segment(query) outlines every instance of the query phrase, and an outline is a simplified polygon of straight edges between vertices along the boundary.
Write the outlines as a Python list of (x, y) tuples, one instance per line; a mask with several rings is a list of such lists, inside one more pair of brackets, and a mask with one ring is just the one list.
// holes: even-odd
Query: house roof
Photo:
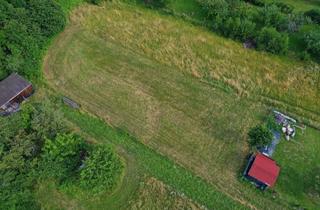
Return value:
[(274, 186), (275, 183), (278, 177), (280, 171), (280, 167), (277, 165), (275, 161), (268, 157), (260, 153), (258, 153), (255, 158), (253, 163), (248, 173), (248, 175), (258, 180), (271, 187)]
[(16, 73), (13, 73), (5, 79), (0, 82), (0, 107), (4, 105), (20, 94), (23, 91), (30, 86), (31, 86), (31, 83), (30, 83)]

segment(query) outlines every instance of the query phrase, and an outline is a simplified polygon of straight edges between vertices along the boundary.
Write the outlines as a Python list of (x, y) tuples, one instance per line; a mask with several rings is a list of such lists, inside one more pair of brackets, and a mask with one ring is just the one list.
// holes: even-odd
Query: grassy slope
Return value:
[[(51, 80), (62, 92), (77, 99), (90, 111), (99, 115), (107, 120), (128, 130), (140, 138), (145, 143), (183, 164), (211, 182), (233, 197), (260, 207), (271, 206), (275, 208), (285, 205), (286, 201), (277, 200), (273, 202), (268, 195), (261, 195), (251, 188), (238, 183), (236, 176), (246, 152), (244, 144), (246, 129), (256, 121), (265, 110), (261, 105), (254, 105), (249, 101), (239, 95), (255, 95), (255, 77), (268, 77), (265, 83), (261, 82), (262, 88), (269, 88), (268, 83), (273, 84), (275, 89), (267, 93), (277, 92), (280, 84), (286, 81), (286, 70), (309, 79), (310, 84), (304, 80), (295, 79), (302, 85), (308, 86), (301, 90), (297, 87), (290, 87), (292, 83), (286, 84), (298, 94), (304, 92), (310, 100), (305, 106), (312, 105), (312, 95), (313, 87), (314, 75), (306, 72), (301, 64), (282, 61), (274, 56), (270, 58), (255, 52), (243, 50), (238, 44), (222, 39), (173, 19), (165, 19), (145, 11), (115, 6), (105, 13), (101, 10), (93, 7), (78, 10), (73, 19), (77, 21), (58, 40), (50, 52), (48, 63), (50, 70), (54, 70)], [(278, 187), (281, 196), (284, 189)], [(238, 78), (246, 84), (239, 84)], [(225, 162), (229, 162), (228, 167), (224, 167)], [(268, 73), (257, 70), (261, 68)], [(134, 31), (141, 28), (145, 31)], [(227, 182), (228, 190), (224, 189)], [(176, 31), (177, 26), (182, 31)], [(233, 74), (228, 73), (232, 68)], [(252, 81), (247, 82), (248, 76)], [(141, 23), (145, 27), (138, 27)], [(272, 66), (280, 70), (275, 71)], [(63, 77), (59, 77), (64, 70)], [(250, 72), (254, 66), (255, 71)], [(250, 112), (246, 107), (251, 107)], [(257, 58), (253, 62), (252, 57)], [(241, 72), (238, 68), (244, 68)]]
[(107, 125), (103, 121), (85, 114), (66, 109), (65, 114), (66, 118), (76, 125), (83, 132), (97, 139), (102, 143), (112, 143), (117, 146), (122, 147), (128, 153), (134, 157), (139, 165), (145, 172), (169, 185), (179, 192), (184, 194), (190, 198), (206, 206), (211, 209), (221, 208), (224, 209), (245, 209), (240, 203), (234, 201), (229, 197), (220, 192), (213, 186), (208, 185), (203, 179), (194, 175), (182, 167), (177, 165), (166, 157), (155, 152), (139, 142), (135, 139), (124, 132), (113, 128)]
[[(312, 66), (290, 60), (286, 58), (275, 57), (269, 57), (262, 53), (249, 51), (244, 50), (241, 45), (234, 42), (226, 42), (225, 39), (218, 38), (210, 33), (189, 26), (184, 23), (170, 20), (164, 20), (156, 19), (160, 22), (153, 21), (150, 16), (135, 16), (135, 13), (122, 13), (128, 18), (137, 19), (134, 21), (128, 20), (121, 16), (116, 16), (112, 13), (104, 17), (95, 15), (91, 15), (83, 25), (88, 30), (95, 31), (96, 35), (103, 39), (109, 39), (115, 37), (117, 43), (130, 49), (142, 51), (144, 55), (162, 64), (171, 66), (177, 68), (181, 71), (191, 73), (208, 82), (217, 81), (225, 83), (240, 95), (248, 95), (252, 97), (266, 96), (277, 103), (285, 102), (288, 109), (288, 104), (295, 108), (299, 107), (302, 110), (293, 110), (295, 112), (315, 120), (320, 121), (319, 116), (319, 110), (320, 102), (313, 99), (320, 95), (319, 70), (319, 65)], [(179, 27), (179, 31), (175, 31), (174, 27)], [(318, 69), (318, 73), (315, 73), (315, 69)], [(106, 22), (109, 26), (104, 26)]]

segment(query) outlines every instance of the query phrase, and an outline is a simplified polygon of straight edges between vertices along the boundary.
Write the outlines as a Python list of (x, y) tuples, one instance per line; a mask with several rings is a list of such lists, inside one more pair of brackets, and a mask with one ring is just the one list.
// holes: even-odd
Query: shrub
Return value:
[(279, 30), (280, 30), (286, 26), (288, 21), (287, 18), (287, 16), (281, 12), (281, 11), (276, 5), (272, 4), (271, 5), (267, 5), (262, 8), (259, 8), (258, 11), (259, 11), (256, 18), (261, 27), (273, 27), (278, 29)]
[(167, 3), (167, 0), (144, 0), (144, 2), (147, 6), (155, 8), (162, 8), (166, 7)]
[[(57, 129), (55, 125), (53, 129), (50, 127), (56, 123), (61, 124), (58, 122), (51, 122), (55, 120), (46, 114), (52, 113), (52, 110), (44, 111), (46, 108), (33, 107), (31, 103), (29, 103), (22, 106), (22, 108), (20, 112), (5, 118), (0, 118), (0, 158), (1, 162), (0, 177), (0, 209), (41, 209), (34, 197), (35, 195), (33, 190), (37, 180), (39, 162), (42, 150), (43, 142), (42, 138), (43, 134), (47, 134), (48, 130), (52, 131)], [(47, 121), (38, 120), (37, 115), (41, 113), (46, 116)], [(57, 110), (55, 110), (56, 114), (57, 116)], [(38, 129), (33, 129), (37, 127)], [(45, 165), (47, 167), (51, 166)]]
[(99, 145), (93, 147), (84, 163), (84, 167), (80, 173), (80, 183), (83, 188), (91, 190), (95, 193), (102, 192), (106, 190), (110, 190), (116, 185), (121, 174), (123, 168), (123, 164), (119, 158), (112, 149), (104, 145)]
[(99, 4), (104, 0), (87, 0), (88, 4), (89, 3), (97, 5)]
[(249, 138), (249, 144), (251, 147), (264, 146), (265, 146), (271, 143), (272, 141), (273, 136), (272, 133), (266, 126), (262, 125), (258, 125), (252, 128), (251, 128), (248, 134)]
[(317, 28), (310, 31), (305, 34), (303, 39), (305, 44), (306, 50), (314, 56), (319, 59), (320, 57), (320, 29)]
[(83, 139), (72, 134), (58, 134), (56, 138), (51, 140), (52, 139), (46, 139), (45, 144), (43, 150), (41, 167), (41, 171), (43, 172), (42, 176), (47, 177), (52, 177), (57, 179), (63, 181), (69, 177), (71, 173), (81, 165), (81, 158), (85, 149), (85, 144)]
[(310, 61), (311, 59), (311, 58), (310, 54), (306, 51), (302, 51), (299, 55), (300, 60), (305, 61)]
[(284, 54), (287, 52), (289, 43), (288, 35), (287, 34), (279, 33), (275, 28), (271, 28), (265, 27), (260, 32), (257, 38), (257, 43), (258, 49), (263, 50), (276, 54)]
[(225, 36), (231, 37), (238, 40), (244, 41), (250, 38), (254, 37), (255, 31), (255, 24), (249, 20), (245, 19), (235, 18), (229, 18), (224, 25), (224, 28), (222, 29)]
[(230, 11), (228, 2), (225, 0), (198, 0), (201, 5), (206, 12), (207, 15), (210, 20), (215, 20), (213, 19), (219, 18), (223, 20), (226, 20), (230, 15)]
[(293, 13), (288, 15), (288, 19), (287, 26), (283, 28), (283, 31), (286, 31), (291, 33), (299, 31), (302, 26), (305, 25), (310, 24), (311, 22), (311, 20), (303, 15), (302, 13)]
[(292, 13), (294, 9), (294, 7), (292, 5), (286, 4), (282, 2), (276, 2), (275, 5), (279, 8), (281, 12), (288, 14)]
[(312, 21), (317, 24), (320, 24), (320, 9), (312, 9), (304, 13), (305, 15), (306, 16), (310, 18), (311, 18)]
[(262, 6), (266, 5), (266, 4), (265, 0), (244, 0), (247, 2), (254, 5), (262, 7)]

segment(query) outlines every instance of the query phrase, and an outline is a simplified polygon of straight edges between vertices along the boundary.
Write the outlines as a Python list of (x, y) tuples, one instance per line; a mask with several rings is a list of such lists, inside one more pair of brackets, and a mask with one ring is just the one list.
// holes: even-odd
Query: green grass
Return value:
[(165, 156), (158, 154), (121, 130), (118, 130), (106, 125), (104, 121), (98, 119), (69, 109), (65, 109), (65, 117), (73, 123), (83, 132), (88, 134), (103, 143), (112, 143), (117, 146), (121, 146), (138, 161), (147, 173), (161, 180), (179, 192), (184, 194), (190, 198), (206, 206), (211, 209), (221, 208), (222, 209), (246, 209), (241, 204), (236, 202), (224, 194), (218, 191), (215, 187), (208, 184), (202, 179), (194, 175), (187, 170), (165, 157)]
[(315, 209), (315, 206), (319, 205), (319, 178), (320, 172), (319, 157), (320, 151), (319, 132), (312, 129), (307, 129), (303, 135), (299, 130), (297, 138), (289, 142), (283, 139), (276, 149), (276, 152), (274, 156), (281, 168), (281, 175), (280, 175), (277, 187), (282, 189), (284, 191), (282, 195), (293, 205), (300, 206), (302, 201), (308, 209)]
[[(281, 184), (275, 188), (276, 196), (269, 192), (262, 193), (238, 180), (248, 152), (246, 141), (248, 128), (256, 124), (268, 112), (269, 104), (309, 119), (315, 126), (319, 121), (319, 109), (320, 101), (315, 100), (319, 94), (318, 82), (319, 72), (311, 70), (320, 67), (315, 64), (309, 65), (284, 58), (244, 49), (240, 44), (217, 36), (202, 28), (198, 28), (172, 17), (166, 17), (153, 11), (117, 3), (107, 3), (104, 7), (82, 6), (71, 14), (70, 23), (66, 30), (59, 36), (49, 51), (44, 65), (46, 78), (51, 86), (62, 94), (69, 96), (80, 103), (84, 109), (113, 125), (127, 131), (137, 138), (142, 144), (129, 138), (136, 143), (125, 149), (141, 154), (143, 158), (139, 160), (144, 164), (147, 171), (179, 191), (185, 192), (199, 203), (214, 207), (210, 200), (221, 200), (222, 205), (226, 205), (231, 199), (249, 207), (261, 209), (286, 209), (291, 205), (290, 198), (286, 194), (286, 186)], [(94, 120), (89, 125), (90, 118), (74, 117), (79, 127), (98, 139), (97, 128), (104, 138), (116, 138), (102, 127), (103, 122)], [(312, 198), (292, 197), (306, 206)], [(192, 194), (202, 190), (212, 193), (213, 198), (208, 198), (206, 193)], [(175, 171), (170, 168), (175, 165), (172, 161), (183, 166)], [(164, 156), (153, 157), (153, 149)], [(180, 180), (181, 173), (186, 173), (191, 176)], [(165, 160), (164, 168), (155, 165)], [(129, 144), (122, 139), (119, 144)], [(141, 149), (145, 144), (151, 149)], [(201, 180), (192, 184), (194, 179)], [(310, 137), (316, 139), (319, 134)], [(195, 178), (194, 174), (202, 178)]]

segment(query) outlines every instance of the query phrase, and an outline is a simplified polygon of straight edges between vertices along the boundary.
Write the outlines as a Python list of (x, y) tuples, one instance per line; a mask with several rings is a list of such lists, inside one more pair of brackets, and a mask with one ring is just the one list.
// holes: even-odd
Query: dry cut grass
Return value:
[(152, 209), (164, 209), (162, 208), (176, 210), (180, 209), (191, 210), (199, 210), (205, 208), (200, 208), (199, 204), (196, 204), (184, 196), (179, 194), (171, 189), (162, 182), (152, 177), (145, 180), (145, 182), (141, 183), (140, 189), (137, 193), (138, 197), (135, 201), (133, 201), (130, 208), (131, 210)]
[[(291, 106), (300, 108), (300, 114), (319, 121), (320, 93), (320, 66), (316, 64), (310, 65), (274, 56), (268, 56), (264, 53), (246, 50), (239, 44), (216, 36), (212, 36), (212, 33), (186, 24), (186, 23), (155, 15), (150, 12), (145, 13), (137, 10), (130, 10), (124, 11), (120, 8), (113, 8), (109, 10), (106, 15), (101, 16), (99, 12), (102, 8), (91, 8), (89, 12), (85, 7), (85, 11), (79, 10), (73, 15), (72, 19), (88, 30), (93, 32), (101, 38), (107, 41), (114, 42), (124, 47), (141, 53), (158, 62), (178, 69), (182, 72), (191, 74), (204, 80), (209, 82), (214, 81), (218, 81), (233, 88), (239, 95), (251, 95), (252, 97), (263, 96), (279, 102), (285, 102), (287, 108)], [(84, 13), (89, 15), (82, 19)]]

